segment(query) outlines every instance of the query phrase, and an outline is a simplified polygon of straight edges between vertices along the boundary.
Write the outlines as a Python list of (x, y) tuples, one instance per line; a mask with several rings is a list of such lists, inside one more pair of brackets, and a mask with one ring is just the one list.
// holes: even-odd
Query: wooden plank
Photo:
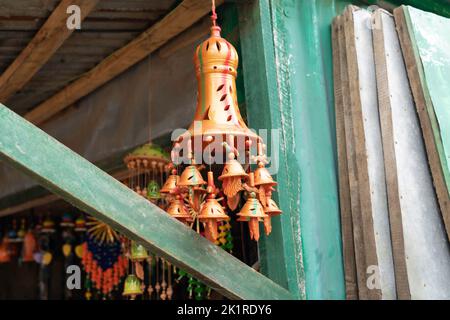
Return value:
[[(407, 145), (410, 141), (406, 140), (414, 136), (417, 132), (415, 115), (410, 114), (408, 108), (413, 108), (409, 90), (405, 85), (407, 81), (400, 52), (395, 51), (398, 40), (392, 37), (390, 33), (384, 34), (387, 29), (383, 20), (386, 14), (382, 11), (377, 10), (373, 17), (374, 21), (373, 37), (375, 62), (376, 66), (377, 87), (382, 134), (384, 155), (389, 208), (389, 214), (394, 265), (397, 297), (402, 300), (411, 298), (407, 273), (402, 216), (403, 216), (399, 191), (399, 171), (403, 169), (398, 166), (397, 161), (405, 161), (401, 154), (396, 155), (396, 148), (406, 145), (413, 150), (418, 148), (420, 154), (420, 145), (416, 146)], [(396, 112), (404, 110), (403, 116), (410, 121), (408, 131), (402, 133), (407, 135), (402, 142), (393, 134), (402, 134), (398, 128), (393, 129), (400, 119), (394, 118), (393, 106)], [(388, 75), (388, 61), (390, 68), (396, 67), (397, 74), (391, 71)], [(413, 190), (417, 190), (415, 186), (410, 186)], [(420, 157), (415, 164), (420, 164)], [(401, 185), (402, 188), (409, 187)], [(400, 60), (397, 59), (400, 53)], [(416, 183), (420, 183), (420, 178)], [(425, 175), (425, 184), (427, 178)]]
[(355, 154), (356, 154), (356, 168), (362, 217), (362, 228), (364, 237), (365, 255), (367, 273), (378, 272), (378, 286), (371, 287), (368, 291), (369, 299), (395, 299), (396, 295), (388, 212), (381, 133), (378, 111), (375, 70), (373, 56), (372, 37), (370, 29), (366, 26), (370, 25), (370, 13), (364, 10), (359, 10), (349, 7), (345, 14), (347, 64), (349, 76), (349, 83), (351, 103)]
[(211, 21), (209, 17), (206, 17), (196, 24), (195, 28), (192, 28), (175, 37), (172, 41), (159, 50), (158, 54), (163, 58), (167, 58), (179, 50), (191, 44), (195, 41), (199, 41), (209, 36), (210, 30)]
[(450, 294), (450, 249), (443, 226), (428, 164), (421, 132), (396, 31), (393, 16), (381, 10), (377, 10), (373, 15), (375, 24), (373, 30), (380, 117), (381, 121), (390, 213), (391, 233), (394, 257), (397, 294), (399, 299), (448, 299)]
[(68, 17), (67, 8), (71, 5), (76, 5), (80, 7), (82, 21), (93, 9), (99, 0), (62, 0), (58, 6), (54, 10), (50, 16), (31, 41), (7, 69), (3, 73), (0, 78), (0, 102), (6, 103), (11, 96), (22, 89), (25, 85), (53, 55), (56, 51), (72, 33), (75, 30), (67, 29), (66, 22)]
[(239, 299), (292, 299), (293, 297), (289, 292), (254, 270), (171, 217), (165, 212), (131, 190), (115, 179), (104, 172), (4, 106), (0, 104), (0, 158), (20, 170), (34, 178), (41, 184), (73, 205), (110, 225), (131, 239), (143, 244), (146, 248), (187, 271), (220, 293), (230, 298)]
[(353, 231), (349, 180), (347, 158), (347, 152), (344, 116), (344, 101), (341, 77), (341, 60), (346, 52), (341, 52), (341, 48), (343, 39), (341, 35), (343, 34), (342, 23), (343, 18), (338, 16), (333, 20), (332, 27), (332, 42), (333, 64), (333, 74), (335, 102), (336, 134), (338, 159), (340, 208), (341, 220), (341, 227), (343, 251), (345, 273), (346, 295), (346, 300), (354, 300), (358, 299), (358, 292), (355, 255)]
[(363, 231), (361, 207), (358, 182), (356, 167), (356, 157), (353, 130), (352, 111), (350, 97), (349, 79), (347, 63), (346, 34), (345, 26), (349, 23), (345, 21), (346, 16), (344, 14), (342, 17), (339, 35), (340, 57), (341, 73), (340, 77), (341, 79), (344, 119), (345, 137), (346, 143), (347, 169), (349, 177), (350, 200), (355, 257), (358, 293), (358, 297), (361, 301), (369, 299), (368, 292), (366, 272), (367, 268), (365, 253), (364, 236)]
[[(95, 67), (89, 71), (47, 100), (39, 105), (30, 112), (25, 115), (25, 118), (36, 124), (40, 124), (94, 90), (104, 84), (146, 57), (171, 39), (185, 30), (199, 20), (211, 10), (211, 2), (207, 0), (185, 0), (160, 21), (154, 25), (128, 44), (114, 52)], [(215, 2), (219, 6), (224, 0), (220, 0)]]
[[(438, 120), (434, 107), (440, 105), (441, 110), (448, 113), (448, 102), (449, 97), (448, 92), (448, 76), (450, 65), (448, 62), (441, 67), (431, 68), (427, 77), (424, 67), (424, 60), (422, 59), (416, 44), (415, 34), (412, 28), (412, 23), (407, 15), (407, 7), (402, 6), (394, 11), (396, 26), (407, 70), (409, 80), (421, 126), (426, 148), (434, 184), (437, 194), (440, 208), (447, 232), (448, 239), (450, 239), (450, 158), (447, 158), (444, 148), (445, 141), (447, 141), (447, 149), (450, 150), (450, 134), (447, 132), (446, 136), (441, 136), (441, 126), (446, 126), (448, 131), (450, 119), (444, 117)], [(427, 46), (438, 50), (440, 54), (448, 54), (448, 52), (444, 52), (436, 45), (441, 41), (448, 44), (448, 38), (440, 38), (437, 33), (437, 29), (442, 27), (444, 31), (450, 29), (448, 19), (440, 18), (447, 23), (442, 22), (433, 34), (436, 33), (433, 38), (438, 40)], [(442, 90), (442, 98), (436, 97), (434, 102), (430, 94), (427, 79), (434, 79), (436, 86), (440, 85), (435, 82), (441, 82)], [(433, 55), (431, 52), (429, 58), (433, 60)]]

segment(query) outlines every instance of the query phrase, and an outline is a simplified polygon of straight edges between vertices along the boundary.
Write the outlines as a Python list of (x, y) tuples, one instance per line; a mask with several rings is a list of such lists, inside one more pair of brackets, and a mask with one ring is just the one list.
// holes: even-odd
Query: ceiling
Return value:
[[(62, 89), (68, 84), (92, 68), (109, 55), (126, 44), (163, 17), (174, 8), (179, 1), (175, 0), (100, 0), (96, 7), (81, 24), (81, 30), (76, 30), (63, 44), (50, 59), (33, 77), (24, 87), (7, 101), (7, 105), (16, 112), (23, 115)], [(54, 8), (59, 4), (60, 0), (22, 0), (18, 1), (0, 0), (0, 73), (4, 72), (31, 40), (50, 15)]]

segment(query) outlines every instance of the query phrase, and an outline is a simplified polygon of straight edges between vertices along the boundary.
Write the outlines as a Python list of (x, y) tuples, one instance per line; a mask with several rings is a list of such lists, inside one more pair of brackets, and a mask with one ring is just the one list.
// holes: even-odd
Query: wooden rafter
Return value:
[[(25, 115), (26, 119), (35, 124), (40, 124), (47, 120), (57, 113), (66, 108), (81, 98), (85, 96), (112, 79), (146, 57), (171, 39), (185, 30), (199, 20), (209, 12), (211, 8), (211, 2), (208, 0), (185, 0), (161, 20), (140, 35), (125, 46), (116, 51), (102, 61), (95, 67), (70, 84), (50, 98), (42, 103)], [(220, 0), (215, 3), (219, 5), (225, 0)]]
[(56, 51), (72, 33), (74, 30), (67, 28), (66, 23), (68, 17), (67, 8), (71, 5), (76, 5), (80, 7), (81, 21), (92, 11), (99, 0), (62, 0), (54, 10), (50, 16), (31, 41), (0, 77), (0, 102), (4, 103), (13, 95), (24, 87), (28, 82), (53, 55)]
[(10, 215), (33, 208), (48, 204), (56, 201), (60, 199), (61, 198), (56, 195), (52, 194), (49, 194), (42, 197), (37, 198), (27, 201), (21, 203), (17, 205), (0, 210), (0, 217), (2, 217)]

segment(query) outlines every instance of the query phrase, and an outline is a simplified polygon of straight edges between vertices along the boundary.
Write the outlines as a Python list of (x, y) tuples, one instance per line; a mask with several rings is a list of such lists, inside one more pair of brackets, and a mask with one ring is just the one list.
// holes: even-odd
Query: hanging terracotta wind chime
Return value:
[[(236, 80), (238, 64), (238, 55), (236, 50), (228, 41), (221, 37), (221, 29), (216, 23), (217, 17), (213, 0), (211, 36), (197, 47), (194, 58), (198, 87), (197, 105), (194, 121), (186, 132), (176, 139), (171, 154), (172, 163), (169, 167), (171, 173), (160, 192), (169, 195), (170, 204), (167, 210), (170, 215), (187, 224), (195, 222), (203, 225), (205, 236), (214, 243), (217, 239), (220, 222), (230, 220), (227, 212), (234, 211), (240, 207), (242, 195), (247, 199), (236, 215), (238, 221), (249, 223), (250, 238), (259, 241), (259, 222), (263, 222), (267, 236), (271, 231), (271, 217), (282, 213), (272, 198), (272, 193), (277, 183), (272, 178), (265, 166), (268, 162), (265, 152), (266, 146), (261, 138), (247, 127), (239, 111), (236, 92)], [(218, 200), (218, 196), (226, 198), (225, 209)], [(206, 182), (201, 171), (208, 167)], [(187, 164), (179, 177), (178, 173), (182, 164)], [(257, 165), (256, 171), (252, 171), (250, 166), (251, 162)], [(203, 158), (203, 154), (209, 154), (207, 161)]]
[[(173, 294), (172, 282), (173, 274), (173, 269), (170, 263), (155, 255), (150, 254), (142, 245), (128, 239), (126, 242), (127, 249), (126, 249), (130, 262), (129, 273), (125, 281), (123, 295), (134, 300), (137, 296), (146, 294), (149, 299), (155, 297), (162, 300), (171, 299)], [(161, 185), (165, 177), (169, 160), (169, 156), (161, 147), (148, 143), (136, 149), (125, 157), (124, 161), (129, 171), (128, 187), (151, 202), (165, 210), (166, 204), (166, 200), (162, 195), (163, 191)], [(145, 293), (145, 280), (147, 277), (147, 290)], [(145, 276), (145, 269), (147, 269), (147, 276)]]

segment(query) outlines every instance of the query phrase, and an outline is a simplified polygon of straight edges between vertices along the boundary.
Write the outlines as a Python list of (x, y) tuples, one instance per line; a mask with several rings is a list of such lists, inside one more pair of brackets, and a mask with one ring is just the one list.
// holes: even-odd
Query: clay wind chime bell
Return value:
[[(189, 129), (175, 140), (171, 154), (172, 164), (170, 165), (171, 173), (161, 191), (168, 196), (169, 206), (167, 210), (170, 215), (185, 223), (197, 222), (202, 225), (207, 238), (215, 243), (218, 235), (218, 226), (230, 218), (227, 213), (237, 210), (242, 203), (241, 199), (246, 198), (245, 202), (236, 215), (239, 221), (248, 222), (251, 238), (258, 241), (259, 237), (259, 222), (263, 222), (267, 236), (271, 231), (271, 217), (282, 213), (272, 198), (275, 183), (265, 166), (268, 162), (265, 153), (265, 145), (262, 139), (247, 127), (239, 111), (236, 92), (236, 80), (238, 64), (238, 55), (236, 49), (221, 36), (221, 28), (215, 24), (217, 19), (213, 2), (211, 36), (197, 47), (194, 58), (198, 87), (197, 105), (194, 120)], [(206, 182), (201, 172), (208, 168)], [(256, 164), (256, 170), (252, 173), (251, 164)], [(221, 199), (226, 199), (221, 204)]]
[[(163, 259), (155, 255), (150, 254), (142, 245), (130, 240), (126, 240), (126, 250), (130, 263), (128, 270), (129, 273), (125, 280), (124, 285), (123, 295), (131, 299), (135, 299), (139, 296), (164, 300), (171, 299), (173, 294), (172, 281), (172, 277), (173, 269), (169, 263)], [(161, 185), (165, 178), (169, 161), (169, 156), (160, 146), (149, 143), (139, 147), (125, 157), (124, 161), (129, 171), (129, 176), (127, 184), (134, 191), (154, 204), (164, 208), (166, 207), (166, 199), (162, 196), (170, 191), (172, 182), (169, 176), (168, 182), (162, 188)], [(176, 181), (172, 183), (175, 185)]]
[(169, 163), (168, 156), (164, 150), (158, 146), (148, 143), (136, 149), (125, 157), (124, 161), (130, 173), (130, 176), (128, 186), (140, 195), (146, 198), (150, 201), (156, 204), (160, 202), (161, 198), (160, 187), (163, 181), (167, 165)]

